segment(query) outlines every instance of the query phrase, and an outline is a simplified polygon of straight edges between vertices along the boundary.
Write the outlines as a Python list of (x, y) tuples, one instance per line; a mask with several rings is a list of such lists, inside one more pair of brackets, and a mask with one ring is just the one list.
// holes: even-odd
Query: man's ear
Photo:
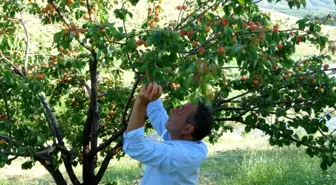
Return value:
[(182, 132), (184, 135), (188, 135), (193, 133), (195, 128), (194, 125), (190, 124), (187, 124), (184, 128)]

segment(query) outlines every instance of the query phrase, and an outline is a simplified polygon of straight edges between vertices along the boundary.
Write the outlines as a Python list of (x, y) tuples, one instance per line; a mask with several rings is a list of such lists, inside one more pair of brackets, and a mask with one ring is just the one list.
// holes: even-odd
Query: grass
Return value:
[[(208, 158), (202, 166), (198, 185), (314, 185), (333, 185), (336, 179), (336, 170), (335, 166), (326, 171), (322, 171), (319, 166), (319, 158), (311, 158), (305, 154), (304, 149), (299, 149), (292, 147), (286, 147), (282, 148), (274, 147), (270, 147), (267, 142), (267, 138), (262, 135), (257, 131), (242, 135), (240, 132), (243, 128), (238, 128), (232, 133), (225, 133), (218, 143), (214, 145), (208, 144), (209, 152)], [(54, 184), (50, 175), (38, 164), (32, 170), (24, 171), (20, 170), (21, 159), (16, 162), (10, 168), (6, 167), (0, 170), (1, 175), (0, 180), (0, 185), (7, 185), (14, 184), (21, 185), (39, 185)], [(137, 162), (128, 157), (124, 157), (119, 161), (112, 161), (102, 180), (103, 184), (115, 182), (119, 185), (138, 185), (143, 175), (138, 167)], [(81, 171), (80, 167), (74, 170), (80, 177)], [(61, 171), (65, 171), (63, 167)]]
[(222, 152), (211, 155), (202, 167), (200, 183), (198, 184), (229, 185), (288, 185), (321, 184), (332, 185), (336, 179), (335, 168), (333, 168), (326, 172), (323, 172), (319, 167), (319, 159), (311, 159), (304, 154), (304, 151), (293, 148), (285, 148), (283, 149), (259, 150), (242, 150)]

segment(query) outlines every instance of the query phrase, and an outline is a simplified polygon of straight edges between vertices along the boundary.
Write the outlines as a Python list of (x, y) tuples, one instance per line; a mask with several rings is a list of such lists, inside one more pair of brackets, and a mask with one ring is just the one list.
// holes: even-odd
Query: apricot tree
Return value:
[[(328, 65), (323, 64), (332, 58), (328, 49), (334, 52), (334, 47), (322, 33), (318, 19), (303, 18), (296, 22), (296, 27), (288, 28), (271, 22), (270, 15), (259, 10), (257, 2), (249, 0), (185, 0), (175, 6), (176, 18), (169, 21), (162, 18), (163, 11), (170, 11), (164, 7), (162, 0), (148, 0), (147, 15), (140, 26), (131, 27), (126, 23), (134, 17), (132, 10), (138, 4), (138, 0), (124, 0), (120, 2), (105, 0), (50, 0), (46, 1), (34, 0), (1, 0), (0, 31), (0, 89), (1, 93), (0, 106), (0, 168), (20, 157), (27, 159), (21, 166), (25, 169), (32, 168), (36, 162), (41, 163), (50, 173), (57, 184), (67, 184), (65, 177), (58, 168), (63, 165), (72, 184), (99, 184), (112, 158), (122, 156), (122, 137), (139, 83), (146, 82), (145, 74), (163, 86), (166, 94), (165, 103), (167, 109), (180, 105), (184, 101), (194, 102), (201, 100), (209, 104), (212, 108), (216, 121), (214, 130), (210, 137), (210, 142), (215, 142), (220, 135), (231, 128), (226, 122), (236, 122), (244, 124), (246, 133), (253, 129), (260, 129), (270, 137), (270, 144), (279, 146), (295, 144), (299, 147), (304, 146), (308, 155), (321, 157), (321, 168), (326, 169), (335, 162), (335, 137), (325, 124), (331, 116), (324, 116), (327, 111), (332, 111), (336, 102), (335, 81), (325, 73), (331, 70)], [(25, 22), (27, 18), (40, 20), (43, 25), (41, 31), (53, 24), (54, 31), (47, 34), (53, 40), (40, 42), (38, 37), (33, 37), (37, 33), (26, 26)], [(303, 43), (308, 43), (320, 49), (320, 54), (304, 56), (300, 59), (295, 59), (296, 48)], [(288, 6), (299, 8), (305, 6), (305, 0), (288, 0)], [(129, 87), (123, 79), (125, 71), (133, 73), (134, 79)], [(82, 164), (82, 177), (77, 176), (73, 168)], [(304, 136), (296, 133), (298, 128), (304, 129)]]

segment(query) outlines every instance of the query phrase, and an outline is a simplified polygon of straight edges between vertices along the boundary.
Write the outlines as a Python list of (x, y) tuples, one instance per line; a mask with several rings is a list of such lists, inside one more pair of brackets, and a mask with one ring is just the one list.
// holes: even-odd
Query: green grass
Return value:
[[(307, 156), (302, 149), (292, 148), (278, 148), (262, 147), (258, 149), (260, 147), (250, 146), (253, 148), (247, 149), (211, 151), (206, 161), (202, 166), (198, 185), (305, 185), (309, 184), (324, 185), (333, 185), (336, 179), (336, 168), (333, 167), (326, 171), (322, 171), (319, 167), (319, 159)], [(104, 184), (110, 182), (116, 182), (120, 185), (130, 185), (139, 184), (142, 174), (137, 165), (137, 162), (126, 157), (120, 161), (112, 163), (106, 173), (103, 179)], [(49, 175), (45, 175), (38, 178), (29, 178), (29, 174), (9, 178), (1, 177), (0, 184), (3, 185), (15, 184), (20, 185), (41, 184), (54, 184)], [(217, 147), (216, 146), (209, 146), (210, 150)]]
[(330, 185), (335, 184), (336, 176), (336, 169), (334, 167), (325, 172), (319, 168), (319, 160), (310, 158), (301, 150), (293, 148), (282, 148), (284, 149), (258, 150), (255, 149), (251, 150), (242, 150), (222, 152), (211, 155), (202, 167), (201, 172), (201, 176), (199, 184), (230, 185), (297, 185), (314, 184), (323, 185), (321, 184)]

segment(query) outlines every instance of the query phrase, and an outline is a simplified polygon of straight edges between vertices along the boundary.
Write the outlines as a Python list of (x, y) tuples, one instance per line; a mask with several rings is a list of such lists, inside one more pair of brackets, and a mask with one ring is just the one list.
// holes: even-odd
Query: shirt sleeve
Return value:
[(172, 172), (178, 168), (178, 164), (179, 154), (173, 145), (165, 143), (160, 143), (152, 141), (145, 139), (144, 134), (144, 126), (135, 130), (129, 132), (125, 132), (123, 136), (123, 150), (132, 158), (139, 161), (148, 166), (155, 167), (163, 171), (167, 172)]
[[(159, 135), (162, 136), (162, 135), (166, 129), (165, 127), (165, 123), (166, 125), (168, 119), (168, 115), (160, 99), (158, 99), (150, 103), (149, 104), (147, 108), (147, 117), (149, 118), (150, 122)], [(170, 137), (168, 132), (167, 132), (163, 135), (163, 139), (167, 141)]]

